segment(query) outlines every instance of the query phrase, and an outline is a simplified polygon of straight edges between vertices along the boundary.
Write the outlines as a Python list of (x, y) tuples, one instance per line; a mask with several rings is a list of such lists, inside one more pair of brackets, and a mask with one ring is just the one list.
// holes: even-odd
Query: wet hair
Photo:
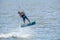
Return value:
[(20, 13), (18, 10), (18, 15)]

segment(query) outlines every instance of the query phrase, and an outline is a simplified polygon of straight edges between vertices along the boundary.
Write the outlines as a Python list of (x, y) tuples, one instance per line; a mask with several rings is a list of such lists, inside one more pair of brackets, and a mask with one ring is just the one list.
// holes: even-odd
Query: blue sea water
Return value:
[[(60, 40), (60, 0), (0, 0), (0, 40)], [(22, 18), (19, 17), (18, 12), (19, 11), (24, 11), (29, 19), (30, 19), (31, 23), (32, 21), (36, 21), (36, 25), (34, 25), (22, 28), (21, 25), (22, 24), (23, 24)], [(28, 22), (27, 20), (26, 23)]]

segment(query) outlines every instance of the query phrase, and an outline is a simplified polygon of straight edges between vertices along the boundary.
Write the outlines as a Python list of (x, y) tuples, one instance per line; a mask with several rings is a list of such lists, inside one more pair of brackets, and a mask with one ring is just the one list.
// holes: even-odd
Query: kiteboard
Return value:
[(34, 21), (26, 24), (22, 24), (21, 27), (25, 27), (35, 25), (37, 23)]

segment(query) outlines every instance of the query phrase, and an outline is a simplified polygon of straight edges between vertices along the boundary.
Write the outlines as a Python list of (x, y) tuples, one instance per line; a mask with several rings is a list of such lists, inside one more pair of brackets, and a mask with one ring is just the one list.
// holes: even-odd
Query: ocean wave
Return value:
[(28, 38), (29, 37), (30, 39), (30, 34), (24, 34), (13, 32), (5, 34), (0, 34), (0, 38), (9, 38), (13, 37), (20, 38)]

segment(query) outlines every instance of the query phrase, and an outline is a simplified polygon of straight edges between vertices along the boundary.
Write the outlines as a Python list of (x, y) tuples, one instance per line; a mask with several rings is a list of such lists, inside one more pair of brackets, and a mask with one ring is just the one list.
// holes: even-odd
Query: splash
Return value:
[(26, 38), (30, 37), (30, 34), (22, 34), (18, 32), (16, 33), (17, 32), (13, 32), (5, 34), (0, 34), (0, 38), (8, 38), (12, 37), (21, 38)]

